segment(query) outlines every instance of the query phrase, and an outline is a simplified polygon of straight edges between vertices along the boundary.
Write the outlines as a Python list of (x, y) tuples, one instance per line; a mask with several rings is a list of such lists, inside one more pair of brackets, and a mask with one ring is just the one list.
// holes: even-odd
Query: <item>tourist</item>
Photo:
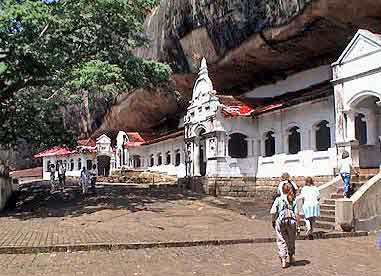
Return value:
[(96, 191), (95, 187), (97, 175), (97, 171), (95, 163), (94, 165), (93, 163), (92, 168), (90, 172), (91, 178), (90, 177), (91, 183), (91, 189), (94, 194)]
[(82, 189), (82, 194), (84, 195), (88, 194), (87, 193), (89, 178), (89, 174), (86, 168), (87, 167), (83, 167), (81, 171), (80, 178), (80, 185)]
[(280, 183), (279, 183), (277, 191), (278, 193), (278, 195), (282, 195), (283, 184), (287, 183), (291, 184), (292, 189), (293, 189), (295, 196), (299, 188), (298, 187), (294, 181), (290, 180), (290, 175), (286, 172), (282, 174)]
[(339, 166), (338, 167), (343, 183), (343, 188), (344, 192), (343, 193), (344, 197), (350, 198), (352, 194), (352, 188), (350, 183), (351, 175), (351, 171), (353, 170), (357, 176), (359, 174), (352, 165), (352, 161), (349, 157), (349, 153), (345, 150), (342, 154), (342, 158), (339, 162)]
[(320, 216), (320, 207), (319, 203), (320, 195), (319, 189), (315, 186), (312, 177), (307, 177), (305, 182), (305, 186), (301, 190), (299, 198), (302, 200), (303, 204), (302, 208), (306, 225), (307, 232), (306, 233), (309, 239), (313, 239), (313, 225), (315, 218)]
[(51, 188), (51, 192), (54, 192), (55, 188), (55, 175), (56, 171), (55, 166), (54, 164), (51, 164), (49, 169), (50, 173), (50, 180)]
[(59, 161), (58, 173), (59, 185), (62, 190), (65, 186), (66, 178), (65, 180), (66, 176), (65, 178), (66, 171), (66, 168), (62, 162), (63, 161)]
[(292, 184), (285, 182), (282, 187), (282, 194), (276, 198), (269, 213), (272, 215), (272, 225), (276, 232), (276, 241), (278, 249), (278, 253), (281, 260), (282, 269), (287, 267), (287, 257), (289, 257), (289, 264), (294, 264), (295, 244), (298, 220), (297, 211), (297, 206), (295, 198), (295, 194), (292, 187)]

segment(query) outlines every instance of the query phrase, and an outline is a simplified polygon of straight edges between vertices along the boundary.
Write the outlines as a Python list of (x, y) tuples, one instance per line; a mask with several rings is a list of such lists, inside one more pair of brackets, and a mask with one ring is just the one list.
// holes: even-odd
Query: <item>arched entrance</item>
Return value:
[(381, 160), (381, 146), (380, 142), (381, 134), (381, 109), (379, 105), (379, 98), (370, 94), (369, 95), (363, 94), (350, 103), (350, 107), (352, 114), (352, 122), (354, 125), (354, 139), (358, 142), (359, 154), (359, 166), (365, 168), (370, 168), (379, 167)]
[(98, 175), (101, 176), (109, 176), (110, 170), (111, 159), (109, 156), (105, 155), (100, 155), (102, 156), (97, 156), (98, 170)]
[(206, 174), (207, 161), (206, 154), (206, 140), (204, 136), (206, 132), (205, 128), (202, 127), (198, 129), (195, 132), (197, 136), (195, 139), (195, 144), (194, 167), (194, 175), (197, 176), (205, 176)]

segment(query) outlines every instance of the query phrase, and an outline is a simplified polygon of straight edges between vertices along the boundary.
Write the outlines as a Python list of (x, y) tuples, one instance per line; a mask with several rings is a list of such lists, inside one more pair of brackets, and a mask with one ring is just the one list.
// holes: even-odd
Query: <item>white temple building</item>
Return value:
[[(74, 152), (66, 152), (61, 156), (72, 169), (72, 160), (81, 160), (81, 165), (91, 161), (97, 162), (99, 174), (108, 175), (120, 169), (148, 170), (174, 175), (179, 178), (204, 177), (215, 181), (226, 178), (236, 179), (242, 183), (257, 182), (279, 177), (284, 171), (295, 177), (316, 176), (323, 182), (333, 178), (343, 148), (349, 151), (355, 167), (370, 168), (378, 167), (381, 161), (380, 147), (381, 131), (380, 110), (381, 88), (381, 36), (360, 29), (334, 65), (327, 64), (297, 73), (275, 83), (258, 87), (244, 94), (238, 99), (214, 90), (213, 81), (209, 77), (206, 59), (202, 60), (198, 76), (193, 89), (193, 95), (185, 116), (176, 129), (171, 132), (146, 138), (140, 133), (119, 132), (114, 146), (109, 136), (103, 135), (92, 145), (92, 150), (85, 153), (80, 149)], [(44, 158), (44, 172), (48, 163), (57, 161), (57, 155), (50, 156), (42, 154), (36, 156)], [(71, 174), (78, 175), (79, 166), (74, 165), (74, 170), (70, 170)]]

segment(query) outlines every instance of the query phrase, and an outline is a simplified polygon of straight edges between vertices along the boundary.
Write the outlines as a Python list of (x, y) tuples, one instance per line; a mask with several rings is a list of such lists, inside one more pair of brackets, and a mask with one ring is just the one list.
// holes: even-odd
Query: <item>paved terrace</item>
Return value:
[(257, 202), (251, 202), (250, 209), (250, 215), (241, 215), (236, 211), (218, 207), (220, 205), (226, 207), (226, 203), (221, 205), (219, 200), (215, 200), (194, 195), (184, 195), (177, 193), (175, 189), (138, 189), (127, 186), (98, 186), (97, 194), (83, 198), (76, 187), (68, 187), (65, 192), (57, 192), (50, 194), (48, 185), (29, 185), (23, 187), (15, 209), (3, 212), (0, 218), (0, 253), (35, 252), (41, 252), (52, 251), (48, 247), (63, 246), (57, 251), (78, 250), (89, 250), (89, 248), (81, 248), (82, 245), (91, 246), (125, 244), (147, 244), (181, 242), (189, 242), (202, 241), (231, 240), (227, 243), (253, 242), (256, 238), (261, 242), (273, 240), (274, 235), (268, 216), (269, 203)]

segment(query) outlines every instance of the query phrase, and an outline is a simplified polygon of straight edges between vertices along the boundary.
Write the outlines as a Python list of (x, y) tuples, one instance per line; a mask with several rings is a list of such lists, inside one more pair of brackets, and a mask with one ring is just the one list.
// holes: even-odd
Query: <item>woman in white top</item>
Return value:
[(351, 158), (349, 158), (349, 154), (346, 150), (342, 154), (342, 158), (339, 162), (339, 167), (338, 165), (339, 172), (343, 181), (344, 196), (348, 198), (350, 198), (352, 193), (351, 188), (350, 182), (351, 176), (351, 170), (353, 170), (357, 176), (359, 174), (353, 167)]
[(320, 216), (320, 207), (319, 203), (320, 197), (320, 193), (317, 187), (315, 186), (314, 185), (313, 180), (311, 177), (307, 177), (306, 180), (305, 185), (301, 190), (300, 196), (299, 197), (303, 202), (303, 207), (302, 207), (304, 215), (307, 231), (306, 235), (308, 235), (311, 240), (312, 238), (313, 228), (313, 224), (315, 220), (315, 218)]

